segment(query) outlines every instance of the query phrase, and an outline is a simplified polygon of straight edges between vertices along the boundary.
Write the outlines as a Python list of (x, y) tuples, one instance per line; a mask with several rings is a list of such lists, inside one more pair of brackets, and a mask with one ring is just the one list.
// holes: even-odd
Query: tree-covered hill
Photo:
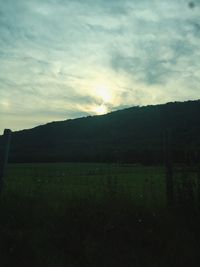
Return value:
[[(15, 162), (56, 162), (60, 161), (81, 162), (95, 162), (99, 161), (106, 162), (140, 162), (146, 164), (153, 164), (162, 162), (163, 156), (163, 137), (166, 129), (170, 129), (172, 133), (172, 141), (174, 161), (184, 161), (187, 153), (192, 161), (199, 161), (200, 139), (200, 100), (197, 101), (177, 102), (160, 105), (140, 107), (134, 107), (109, 113), (101, 116), (93, 116), (71, 120), (49, 123), (32, 129), (14, 132), (12, 137), (10, 157), (10, 161)], [(0, 146), (2, 146), (2, 138), (0, 138)]]

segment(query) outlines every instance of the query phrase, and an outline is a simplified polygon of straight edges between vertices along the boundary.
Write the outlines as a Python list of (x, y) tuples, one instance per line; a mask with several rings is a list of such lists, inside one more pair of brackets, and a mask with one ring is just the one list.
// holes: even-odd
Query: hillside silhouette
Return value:
[[(191, 162), (198, 162), (200, 158), (200, 100), (195, 101), (176, 102), (159, 105), (139, 107), (134, 107), (112, 112), (105, 115), (97, 116), (92, 116), (70, 120), (50, 123), (30, 129), (14, 132), (12, 138), (9, 162), (94, 162), (114, 162), (121, 163), (126, 162), (148, 164), (160, 164), (163, 159), (163, 137), (166, 129), (170, 129), (172, 134), (173, 157), (175, 162), (184, 162), (188, 156)], [(0, 137), (0, 147), (2, 147), (2, 137)]]

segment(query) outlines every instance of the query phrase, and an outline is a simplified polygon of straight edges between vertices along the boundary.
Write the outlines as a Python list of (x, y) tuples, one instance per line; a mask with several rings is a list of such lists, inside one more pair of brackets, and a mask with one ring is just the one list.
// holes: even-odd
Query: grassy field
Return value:
[[(199, 249), (200, 245), (199, 216), (190, 209), (168, 211), (166, 207), (164, 169), (160, 167), (149, 167), (127, 164), (110, 164), (60, 163), (56, 164), (12, 164), (8, 166), (6, 179), (0, 205), (0, 251), (1, 267), (24, 266), (86, 267), (99, 267), (126, 266), (147, 267), (156, 266), (161, 267), (170, 266), (199, 266)], [(181, 178), (177, 176), (177, 182)]]
[(14, 164), (9, 166), (5, 183), (4, 197), (7, 198), (13, 194), (18, 194), (21, 196), (31, 196), (47, 198), (49, 202), (55, 200), (55, 198), (62, 203), (63, 198), (68, 199), (81, 198), (85, 199), (92, 198), (100, 201), (107, 196), (114, 197), (114, 195), (122, 195), (127, 198), (128, 198), (137, 205), (149, 208), (151, 207), (156, 208), (165, 206), (165, 181), (163, 168), (159, 167), (147, 167), (128, 164), (104, 164), (66, 163), (59, 163), (57, 164)]

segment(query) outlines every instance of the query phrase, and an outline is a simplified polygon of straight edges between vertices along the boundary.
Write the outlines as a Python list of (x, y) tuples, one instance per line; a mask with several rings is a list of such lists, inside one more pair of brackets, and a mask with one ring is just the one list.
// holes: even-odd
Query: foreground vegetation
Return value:
[(5, 185), (0, 204), (0, 250), (1, 266), (54, 266), (58, 267), (67, 266), (73, 267), (96, 266), (159, 266), (200, 266), (199, 251), (200, 244), (199, 215), (196, 209), (189, 208), (169, 210), (166, 208), (164, 174), (163, 167), (145, 167), (133, 165), (85, 164), (18, 164), (9, 166)]

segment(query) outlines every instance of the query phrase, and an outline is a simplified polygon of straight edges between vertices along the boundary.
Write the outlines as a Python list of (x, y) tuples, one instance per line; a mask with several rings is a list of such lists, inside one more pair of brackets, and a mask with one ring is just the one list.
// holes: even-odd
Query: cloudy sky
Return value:
[(70, 0), (0, 0), (0, 134), (4, 128), (10, 128), (14, 130), (28, 128), (51, 121), (105, 113), (117, 109), (137, 105), (143, 105), (196, 99), (200, 99), (200, 0), (196, 0), (191, 3), (185, 0)]

